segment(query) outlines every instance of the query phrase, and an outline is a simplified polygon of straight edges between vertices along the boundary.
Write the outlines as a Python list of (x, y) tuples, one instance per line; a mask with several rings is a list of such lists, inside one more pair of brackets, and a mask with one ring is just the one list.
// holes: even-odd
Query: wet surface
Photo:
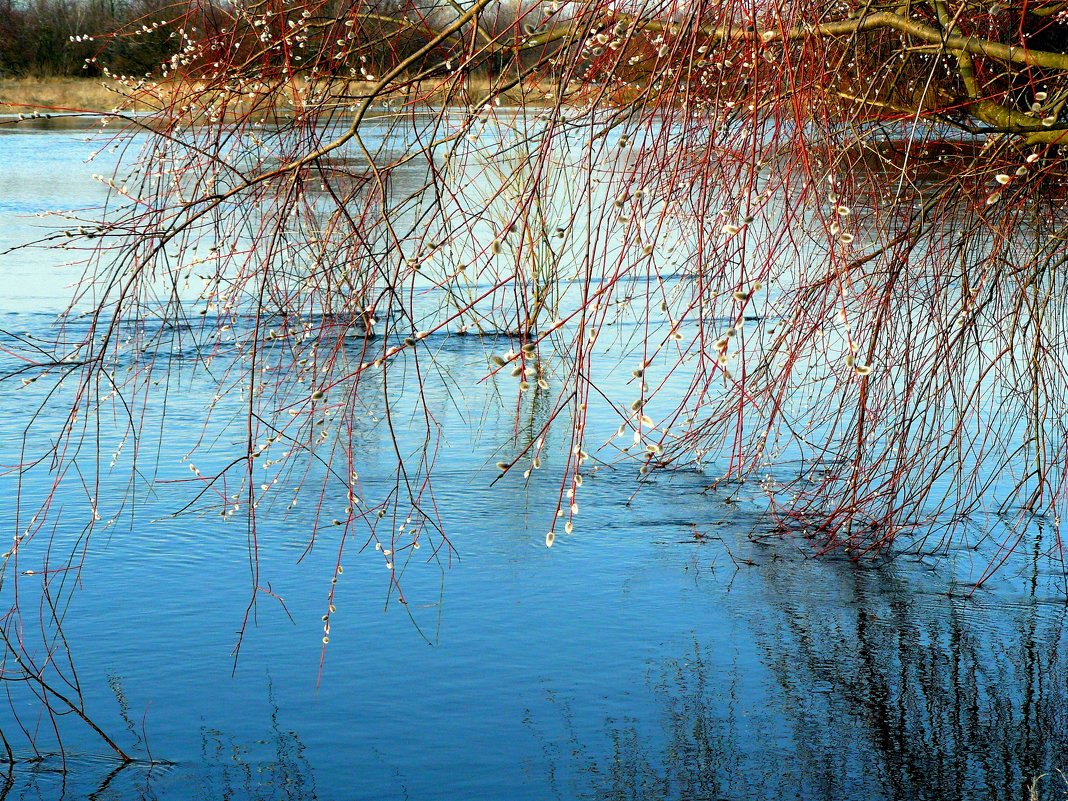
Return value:
[[(106, 470), (98, 505), (105, 522), (84, 544), (85, 493), (66, 481), (57, 496), (64, 509), (51, 540), (58, 554), (84, 545), (86, 561), (64, 625), (85, 702), (94, 719), (142, 761), (121, 769), (76, 719), (60, 719), (67, 770), (37, 700), (12, 682), (0, 707), (0, 726), (20, 760), (0, 783), (0, 798), (385, 799), (484, 798), (975, 799), (1027, 797), (1034, 781), (1038, 798), (1061, 798), (1068, 786), (1056, 771), (1068, 767), (1068, 681), (1063, 574), (1046, 558), (1056, 531), (1036, 524), (1035, 537), (992, 582), (972, 592), (991, 555), (961, 547), (934, 559), (905, 555), (873, 566), (838, 558), (813, 559), (808, 543), (773, 533), (754, 486), (707, 490), (708, 478), (696, 470), (651, 480), (635, 495), (635, 470), (606, 467), (587, 476), (576, 531), (546, 550), (543, 536), (561, 486), (551, 458), (529, 481), (510, 475), (499, 481), (493, 463), (516, 435), (515, 409), (501, 409), (485, 375), (485, 349), (475, 338), (451, 338), (437, 348), (437, 359), (452, 382), (426, 387), (444, 434), (434, 473), (434, 500), (454, 551), (406, 550), (400, 575), (406, 603), (399, 603), (384, 553), (361, 541), (345, 544), (342, 574), (331, 584), (341, 545), (338, 527), (315, 527), (317, 498), (339, 506), (311, 461), (304, 476), (311, 495), (290, 506), (296, 487), (282, 483), (257, 516), (258, 580), (278, 597), (260, 595), (235, 664), (233, 653), (250, 595), (249, 529), (239, 514), (224, 519), (215, 507), (172, 517), (196, 495), (185, 457), (194, 438), (218, 443), (199, 459), (224, 458), (239, 436), (222, 421), (205, 435), (203, 409), (217, 388), (206, 371), (177, 370), (150, 482)], [(80, 132), (0, 133), (0, 246), (34, 237), (38, 211), (100, 202)], [(16, 338), (51, 336), (67, 278), (53, 251), (21, 251), (0, 258), (9, 289), (0, 319), (8, 351)], [(47, 380), (23, 386), (16, 378), (0, 392), (0, 461), (19, 463), (28, 420), (43, 400)], [(394, 475), (379, 407), (369, 400), (367, 425), (360, 431), (361, 481), (369, 499), (387, 492)], [(11, 472), (0, 476), (0, 517), (12, 535), (49, 488), (47, 471), (20, 486)], [(46, 406), (26, 437), (30, 448), (62, 423), (63, 403)], [(401, 451), (419, 448), (421, 428), (398, 424)], [(324, 658), (322, 621), (332, 587), (335, 610)], [(410, 409), (410, 386), (391, 397), (399, 419)], [(19, 726), (37, 734), (36, 758)], [(32, 599), (33, 575), (19, 580)], [(5, 353), (4, 373), (18, 367)]]

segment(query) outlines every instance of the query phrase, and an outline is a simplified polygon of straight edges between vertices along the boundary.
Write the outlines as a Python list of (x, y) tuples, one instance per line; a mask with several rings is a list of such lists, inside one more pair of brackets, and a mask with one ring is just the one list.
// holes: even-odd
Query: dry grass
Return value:
[(17, 78), (0, 80), (0, 113), (14, 113), (30, 111), (108, 111), (120, 104), (124, 98), (116, 91), (113, 83), (99, 79), (61, 78)]
[[(118, 83), (99, 79), (58, 77), (54, 78), (20, 78), (0, 79), (0, 114), (39, 111), (66, 112), (97, 112), (110, 111), (122, 104), (126, 110), (147, 110), (146, 106), (127, 103)], [(525, 105), (545, 105), (550, 101), (546, 94), (550, 87), (529, 86), (517, 88), (503, 94), (500, 99), (508, 104)], [(429, 81), (414, 87), (402, 94), (390, 93), (395, 99), (434, 103), (445, 99), (446, 94), (442, 86)], [(468, 90), (475, 99), (485, 96), (491, 89), (491, 81), (475, 78), (468, 83)], [(155, 92), (155, 104), (166, 106), (173, 98), (174, 87), (160, 87)], [(344, 94), (359, 96), (371, 89), (373, 84), (355, 82), (345, 87)], [(292, 107), (295, 93), (290, 91), (278, 95), (281, 108)], [(346, 102), (344, 98), (333, 98), (334, 102)]]

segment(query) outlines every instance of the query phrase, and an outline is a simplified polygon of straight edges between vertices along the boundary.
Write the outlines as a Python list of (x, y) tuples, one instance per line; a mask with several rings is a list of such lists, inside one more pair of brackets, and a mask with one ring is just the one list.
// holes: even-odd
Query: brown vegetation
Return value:
[[(70, 112), (107, 112), (121, 105), (129, 105), (130, 101), (116, 82), (102, 79), (55, 77), (51, 78), (14, 78), (0, 79), (0, 113), (22, 113), (35, 111)], [(146, 107), (143, 103), (133, 100), (133, 107), (136, 111)]]
[[(0, 79), (0, 114), (43, 112), (111, 112), (116, 110), (142, 112), (171, 107), (178, 98), (187, 95), (203, 96), (203, 87), (193, 82), (178, 90), (174, 84), (157, 84), (149, 91), (132, 92), (120, 80), (100, 78), (41, 77)], [(448, 89), (437, 82), (426, 81), (406, 87), (403, 91), (382, 95), (398, 103), (419, 103), (436, 104), (450, 101)], [(534, 82), (514, 87), (496, 95), (507, 105), (542, 106), (547, 104), (546, 95), (551, 89)], [(320, 103), (324, 107), (331, 104), (342, 108), (374, 88), (371, 83), (360, 81), (327, 88), (328, 98)], [(273, 107), (280, 114), (292, 113), (299, 104), (297, 100), (301, 92), (295, 83), (287, 89), (278, 91), (272, 99)], [(472, 77), (467, 83), (467, 90), (473, 98), (489, 97), (493, 89), (492, 82), (484, 78)]]

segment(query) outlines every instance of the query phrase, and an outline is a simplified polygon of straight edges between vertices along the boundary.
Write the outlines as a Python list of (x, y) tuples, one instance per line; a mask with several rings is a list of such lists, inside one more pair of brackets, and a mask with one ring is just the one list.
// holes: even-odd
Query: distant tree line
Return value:
[(105, 65), (114, 72), (135, 75), (153, 70), (177, 48), (169, 27), (159, 25), (167, 16), (167, 4), (158, 0), (0, 0), (0, 76), (98, 76)]
[[(98, 76), (107, 68), (112, 74), (137, 76), (156, 71), (181, 48), (173, 22), (197, 27), (200, 37), (220, 36), (226, 30), (235, 54), (258, 54), (262, 29), (252, 27), (250, 12), (224, 1), (174, 4), (174, 0), (0, 0), (0, 77), (42, 76)], [(424, 44), (426, 32), (449, 22), (457, 9), (448, 3), (429, 2), (414, 11), (402, 0), (374, 0), (359, 22), (359, 33), (366, 46), (352, 63), (363, 75), (372, 75), (378, 67), (409, 56)], [(477, 22), (484, 36), (497, 35), (521, 17), (531, 29), (542, 17), (535, 4), (502, 2), (493, 4)], [(332, 41), (327, 34), (340, 11), (328, 2), (316, 8), (308, 43), (315, 46), (317, 37)], [(500, 68), (507, 58), (490, 54), (484, 67)], [(261, 53), (263, 62), (278, 61), (280, 53)], [(426, 56), (411, 65), (415, 71), (425, 67)], [(186, 72), (197, 73), (195, 64)]]

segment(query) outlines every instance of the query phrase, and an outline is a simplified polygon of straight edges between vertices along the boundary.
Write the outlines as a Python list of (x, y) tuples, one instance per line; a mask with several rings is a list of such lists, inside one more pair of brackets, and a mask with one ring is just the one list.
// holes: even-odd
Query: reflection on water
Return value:
[[(707, 566), (716, 546), (702, 546), (690, 564), (678, 559), (652, 610), (639, 585), (649, 580), (639, 564), (603, 581), (639, 605), (645, 630), (580, 631), (600, 656), (584, 664), (585, 675), (547, 675), (540, 666), (554, 661), (513, 630), (498, 655), (489, 650), (478, 668), (498, 678), (471, 682), (464, 660), (426, 648), (404, 673), (434, 683), (437, 710), (396, 696), (389, 714), (411, 718), (412, 738), (398, 742), (382, 736), (363, 752), (339, 720), (331, 732), (301, 732), (301, 718), (283, 687), (267, 681), (268, 713), (255, 740), (236, 739), (225, 727), (241, 709), (219, 710), (220, 728), (205, 725), (182, 736), (188, 750), (175, 764), (117, 766), (105, 760), (74, 756), (63, 773), (57, 757), (16, 766), (8, 773), (0, 798), (261, 799), (482, 797), (493, 798), (705, 799), (798, 798), (926, 799), (1063, 798), (1068, 786), (1054, 770), (1068, 758), (1068, 674), (1064, 671), (1064, 607), (1041, 602), (1006, 604), (952, 599), (929, 592), (907, 567), (888, 576), (845, 564), (826, 566), (736, 542), (737, 555), (760, 563), (733, 573)], [(371, 665), (359, 660), (346, 675), (332, 677), (351, 694), (374, 694), (377, 686), (405, 676), (361, 675)], [(490, 754), (466, 751), (461, 740), (487, 725), (499, 735)], [(459, 737), (458, 758), (444, 766), (426, 746)], [(499, 717), (505, 692), (519, 695), (523, 703), (513, 720)], [(586, 610), (581, 592), (572, 613), (581, 618), (610, 613), (601, 602)], [(449, 637), (471, 642), (478, 615), (452, 629)], [(615, 671), (622, 651), (639, 651), (642, 664)], [(445, 768), (445, 778), (436, 784), (419, 779), (420, 770)], [(572, 633), (566, 619), (547, 622), (566, 642)], [(597, 554), (579, 554), (583, 569), (594, 569)], [(341, 759), (329, 753), (332, 741), (347, 749)]]
[[(1024, 786), (1051, 766), (1063, 765), (1068, 749), (1066, 722), (1068, 690), (1064, 668), (1063, 607), (1042, 610), (1039, 598), (1022, 606), (944, 601), (932, 604), (906, 582), (864, 575), (862, 586), (846, 589), (852, 603), (845, 607), (784, 610), (784, 627), (762, 645), (779, 656), (768, 660), (786, 696), (796, 736), (824, 755), (846, 748), (839, 773), (870, 786), (867, 797), (907, 798), (1024, 797)], [(774, 581), (782, 599), (805, 590), (787, 574)]]
[[(304, 754), (304, 746), (295, 732), (281, 730), (276, 716), (263, 738), (250, 745), (236, 742), (224, 732), (205, 728), (200, 731), (200, 751), (198, 761), (182, 764), (159, 761), (121, 764), (106, 760), (50, 755), (10, 766), (0, 780), (0, 801), (41, 798), (56, 801), (121, 798), (151, 801), (173, 792), (192, 801), (239, 798), (260, 801), (312, 801), (317, 798), (314, 774)], [(269, 761), (250, 759), (252, 749), (270, 754)]]
[[(560, 492), (561, 467), (547, 447), (544, 468), (525, 479), (499, 476), (492, 463), (518, 439), (534, 437), (546, 412), (535, 402), (502, 410), (494, 383), (483, 381), (487, 343), (473, 337), (432, 340), (442, 377), (415, 400), (412, 388), (369, 375), (358, 396), (362, 416), (350, 435), (361, 453), (362, 492), (373, 501), (395, 490), (391, 448), (418, 453), (427, 425), (416, 413), (425, 403), (442, 435), (432, 499), (459, 557), (409, 549), (402, 572), (407, 604), (397, 604), (383, 553), (359, 542), (344, 552), (344, 574), (335, 574), (340, 535), (334, 527), (315, 529), (315, 503), (267, 500), (256, 531), (261, 581), (276, 597), (259, 601), (237, 665), (231, 654), (247, 603), (249, 530), (213, 507), (173, 516), (198, 490), (185, 460), (191, 436), (216, 444), (197, 458), (224, 460), (236, 435), (225, 411), (241, 404), (236, 392), (221, 399), (216, 421), (206, 427), (202, 409), (216, 386), (208, 370), (176, 367), (167, 402), (147, 409), (149, 424), (167, 418), (151, 493), (140, 482), (128, 507), (115, 511), (129, 475), (104, 474), (101, 511), (117, 521), (93, 536), (64, 628), (76, 660), (78, 682), (92, 715), (142, 760), (122, 769), (100, 755), (100, 743), (73, 720), (57, 720), (69, 757), (17, 762), (0, 785), (0, 799), (622, 798), (785, 798), (956, 799), (1027, 798), (1034, 778), (1068, 766), (1068, 683), (1062, 579), (1041, 554), (1044, 532), (981, 592), (966, 591), (991, 556), (962, 548), (932, 567), (920, 556), (888, 560), (877, 567), (808, 558), (809, 548), (770, 533), (755, 486), (709, 487), (697, 470), (652, 479), (632, 498), (632, 470), (606, 466), (587, 474), (577, 532), (547, 551), (539, 533)], [(8, 681), (0, 728), (20, 759), (30, 757), (29, 734), (47, 751), (54, 736), (30, 693)], [(45, 391), (43, 381), (0, 396), (0, 459), (15, 464), (27, 416)], [(5, 338), (42, 332), (52, 319), (25, 307), (37, 285), (25, 284), (22, 299), (0, 315)], [(307, 458), (294, 476), (323, 504), (345, 505), (322, 463)], [(75, 172), (77, 138), (58, 135), (35, 148)], [(65, 554), (83, 531), (70, 515), (61, 518), (48, 545)], [(191, 362), (187, 330), (159, 333), (176, 365)], [(618, 422), (591, 401), (589, 437), (611, 438)], [(0, 477), (0, 515), (16, 519), (14, 478)], [(1037, 798), (1063, 798), (1066, 785), (1055, 776), (1037, 783)], [(323, 614), (332, 603), (330, 642), (322, 665)], [(337, 358), (359, 360), (361, 341), (345, 342)], [(388, 392), (396, 443), (380, 424)], [(45, 413), (32, 429), (43, 437), (59, 422)], [(17, 489), (28, 499), (49, 489), (31, 481)], [(41, 586), (25, 575), (19, 586), (34, 600)], [(28, 219), (0, 208), (9, 231)], [(0, 137), (1, 176), (14, 146)], [(599, 386), (625, 385), (630, 376), (604, 375)], [(962, 591), (946, 594), (947, 571), (956, 575)]]
[[(577, 773), (556, 788), (556, 797), (631, 798), (858, 798), (881, 799), (1064, 798), (1068, 785), (1056, 769), (1068, 756), (1068, 676), (1065, 672), (1064, 606), (1041, 603), (1011, 605), (954, 600), (934, 594), (895, 572), (875, 574), (845, 565), (830, 568), (842, 584), (832, 587), (814, 577), (812, 565), (776, 558), (734, 579), (734, 591), (747, 592), (738, 584), (759, 584), (762, 603), (737, 606), (739, 632), (753, 640), (750, 660), (739, 659), (738, 644), (694, 635), (692, 644), (679, 655), (651, 664), (647, 682), (659, 706), (654, 715), (615, 714), (604, 721), (605, 748), (597, 750), (575, 733), (576, 700), (564, 702), (551, 693), (542, 708), (529, 715), (557, 777), (573, 762)], [(567, 734), (554, 739), (543, 719), (554, 718)], [(711, 596), (725, 589), (718, 582)]]

